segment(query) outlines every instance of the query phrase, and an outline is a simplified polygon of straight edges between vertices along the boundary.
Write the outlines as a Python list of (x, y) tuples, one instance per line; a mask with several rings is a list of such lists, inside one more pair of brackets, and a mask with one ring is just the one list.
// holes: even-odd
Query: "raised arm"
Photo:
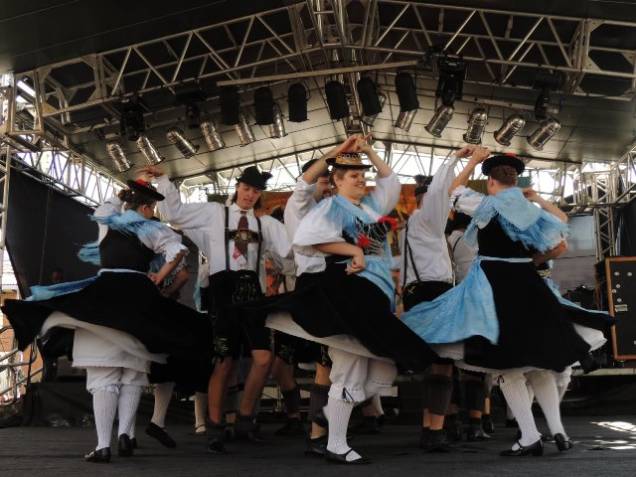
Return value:
[(539, 205), (542, 209), (556, 217), (563, 222), (566, 223), (568, 222), (568, 216), (562, 210), (552, 203), (548, 201), (543, 198), (535, 191), (530, 187), (523, 189), (524, 196), (530, 201), (535, 203)]
[(319, 159), (303, 174), (302, 179), (308, 184), (312, 184), (316, 183), (318, 179), (327, 169), (327, 165), (326, 160), (334, 157), (340, 152), (349, 150), (358, 138), (355, 136), (350, 136), (341, 144), (331, 149)]
[(460, 158), (468, 157), (470, 154), (470, 159), (467, 165), (454, 179), (449, 188), (450, 195), (457, 187), (466, 185), (476, 167), (486, 159), (487, 159), (490, 153), (488, 148), (477, 146), (464, 146), (455, 153), (455, 157), (459, 159)]
[(179, 192), (159, 167), (155, 166), (149, 166), (141, 170), (157, 179), (157, 191), (166, 197), (164, 200), (158, 203), (158, 209), (163, 219), (173, 225), (181, 229), (193, 229), (210, 227), (220, 210), (220, 204), (212, 203), (200, 203), (186, 204), (182, 203)]

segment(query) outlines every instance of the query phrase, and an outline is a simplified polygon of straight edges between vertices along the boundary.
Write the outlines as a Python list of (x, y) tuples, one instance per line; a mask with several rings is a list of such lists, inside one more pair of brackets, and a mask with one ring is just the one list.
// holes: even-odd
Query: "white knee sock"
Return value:
[(534, 371), (527, 374), (527, 378), (535, 392), (536, 398), (542, 410), (547, 422), (550, 431), (553, 435), (559, 433), (566, 435), (562, 422), (560, 412), (560, 400), (554, 376), (550, 371)]
[(522, 434), (520, 441), (521, 445), (528, 446), (539, 440), (541, 436), (537, 428), (532, 412), (524, 376), (520, 373), (508, 373), (503, 375), (499, 385), (502, 392), (517, 422)]
[(142, 387), (137, 385), (125, 384), (121, 386), (121, 388), (118, 403), (118, 414), (119, 420), (118, 435), (126, 434), (128, 435), (135, 419), (142, 391)]
[(154, 406), (153, 415), (150, 421), (161, 428), (165, 428), (165, 420), (167, 412), (172, 396), (175, 384), (171, 381), (166, 383), (161, 383), (155, 384), (154, 393)]
[(195, 430), (205, 425), (207, 412), (207, 403), (208, 405), (207, 397), (207, 393), (202, 393), (198, 392), (195, 393), (194, 402), (195, 426)]
[[(345, 454), (350, 448), (347, 442), (347, 431), (350, 417), (355, 404), (352, 402), (347, 402), (329, 397), (327, 405), (324, 409), (329, 425), (327, 449), (331, 452), (338, 454)], [(348, 461), (359, 459), (360, 455), (353, 451), (346, 456)]]
[(531, 404), (532, 405), (535, 399), (535, 392), (530, 382), (527, 378), (527, 374), (526, 377), (526, 386), (529, 398), (529, 400)]
[(93, 410), (98, 441), (96, 449), (110, 448), (112, 429), (118, 402), (118, 393), (104, 389), (100, 389), (93, 392)]

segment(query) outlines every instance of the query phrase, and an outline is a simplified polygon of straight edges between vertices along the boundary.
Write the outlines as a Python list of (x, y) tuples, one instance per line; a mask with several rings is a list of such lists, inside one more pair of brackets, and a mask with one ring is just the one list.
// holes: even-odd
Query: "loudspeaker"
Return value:
[(344, 85), (337, 81), (330, 81), (325, 84), (325, 91), (331, 119), (336, 120), (342, 119), (349, 116), (349, 104), (347, 100)]
[(609, 313), (617, 320), (612, 328), (612, 346), (614, 358), (620, 361), (632, 360), (636, 359), (636, 257), (614, 257), (605, 259), (605, 271), (606, 275)]
[(225, 86), (221, 88), (220, 95), (221, 122), (226, 125), (234, 125), (239, 123), (239, 111), (240, 101), (238, 89), (236, 86)]

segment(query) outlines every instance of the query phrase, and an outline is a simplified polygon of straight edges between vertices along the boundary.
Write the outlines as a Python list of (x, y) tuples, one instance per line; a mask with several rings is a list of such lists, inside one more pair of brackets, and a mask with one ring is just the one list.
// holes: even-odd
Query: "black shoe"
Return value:
[(367, 458), (363, 457), (352, 461), (347, 461), (346, 456), (354, 450), (350, 448), (348, 451), (342, 454), (337, 454), (326, 450), (325, 455), (326, 460), (331, 463), (334, 463), (348, 465), (354, 465), (369, 464), (370, 462)]
[(454, 442), (461, 441), (463, 433), (462, 430), (462, 424), (460, 420), (455, 417), (453, 419), (447, 420), (449, 422), (445, 422), (445, 429), (446, 435), (449, 441)]
[(226, 430), (224, 424), (216, 424), (208, 420), (206, 428), (207, 442), (206, 448), (209, 453), (216, 454), (226, 454), (225, 444), (225, 432)]
[(245, 416), (239, 415), (234, 426), (236, 439), (246, 440), (250, 442), (259, 444), (265, 442), (265, 440), (260, 433), (258, 424), (257, 424), (252, 416)]
[(134, 451), (133, 446), (131, 440), (127, 434), (120, 434), (118, 441), (118, 456), (123, 457), (129, 457), (133, 456)]
[(518, 442), (516, 443), (518, 447), (517, 449), (509, 449), (501, 452), (500, 455), (503, 456), (526, 456), (530, 455), (535, 456), (543, 456), (543, 444), (540, 438), (539, 440), (532, 444), (528, 446), (523, 446)]
[(493, 434), (495, 431), (495, 426), (491, 416), (489, 415), (483, 415), (482, 418), (482, 428), (486, 434)]
[(136, 438), (131, 438), (130, 441), (133, 449), (137, 449), (139, 448), (138, 443)]
[(444, 430), (429, 430), (429, 439), (428, 446), (424, 448), (425, 452), (432, 453), (447, 453), (453, 451), (447, 440)]
[(431, 441), (430, 433), (430, 429), (428, 428), (421, 428), (419, 447), (422, 449), (427, 449), (430, 445), (430, 439)]
[(472, 426), (467, 429), (466, 434), (466, 439), (468, 442), (485, 441), (491, 439), (491, 436), (487, 434), (484, 430), (480, 428), (476, 428)]
[(154, 423), (150, 422), (146, 428), (145, 432), (148, 436), (152, 437), (161, 443), (164, 447), (171, 448), (175, 448), (177, 444), (174, 440), (165, 430)]
[(574, 445), (572, 441), (561, 433), (558, 433), (554, 435), (554, 440), (558, 450), (562, 452), (565, 451), (572, 449)]
[(374, 435), (380, 433), (380, 427), (378, 422), (378, 418), (374, 416), (364, 416), (362, 421), (357, 424), (358, 425), (353, 426), (351, 430), (352, 434), (367, 435)]
[(94, 450), (84, 456), (85, 461), (95, 463), (109, 463), (111, 458), (110, 448), (106, 447), (105, 448)]
[(280, 436), (302, 436), (306, 435), (306, 431), (303, 424), (299, 418), (288, 418), (284, 426), (275, 431), (275, 435)]
[(326, 453), (327, 439), (327, 435), (316, 438), (307, 438), (307, 443), (305, 453), (305, 455), (309, 456), (324, 457)]

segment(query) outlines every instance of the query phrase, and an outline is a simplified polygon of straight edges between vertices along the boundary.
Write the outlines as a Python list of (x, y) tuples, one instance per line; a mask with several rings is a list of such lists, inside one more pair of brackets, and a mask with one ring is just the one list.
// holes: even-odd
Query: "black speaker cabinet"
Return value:
[(616, 322), (612, 329), (612, 344), (614, 359), (621, 361), (636, 360), (636, 257), (614, 257), (605, 259), (609, 313), (615, 318)]

